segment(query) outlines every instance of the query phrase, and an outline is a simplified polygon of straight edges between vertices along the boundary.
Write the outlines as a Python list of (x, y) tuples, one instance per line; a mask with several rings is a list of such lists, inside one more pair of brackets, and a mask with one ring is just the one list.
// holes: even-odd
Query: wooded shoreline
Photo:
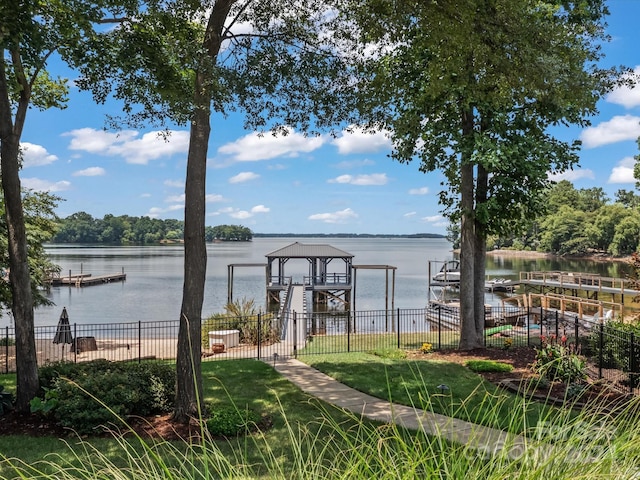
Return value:
[(596, 253), (585, 255), (560, 255), (544, 252), (517, 250), (501, 249), (498, 249), (485, 252), (487, 255), (507, 257), (534, 258), (551, 258), (574, 259), (607, 262), (623, 262), (627, 263), (631, 262), (632, 258), (631, 256), (616, 257), (602, 253)]

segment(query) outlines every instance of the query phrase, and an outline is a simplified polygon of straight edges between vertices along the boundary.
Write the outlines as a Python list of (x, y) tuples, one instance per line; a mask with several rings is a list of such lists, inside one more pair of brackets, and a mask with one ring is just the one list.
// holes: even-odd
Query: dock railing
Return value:
[[(423, 352), (457, 348), (459, 340), (459, 309), (444, 305), (420, 309), (407, 309), (360, 311), (335, 311), (304, 313), (284, 311), (281, 315), (290, 322), (294, 318), (295, 339), (306, 339), (294, 343), (283, 341), (273, 313), (260, 314), (247, 318), (224, 317), (225, 326), (238, 325), (239, 342), (219, 353), (210, 352), (206, 332), (202, 336), (203, 361), (245, 358), (266, 359), (273, 355), (296, 356), (398, 349)], [(504, 306), (485, 310), (485, 346), (491, 348), (538, 348), (542, 341), (556, 340), (570, 346), (587, 359), (589, 377), (603, 379), (616, 388), (635, 394), (640, 393), (640, 340), (635, 332), (603, 317), (589, 318), (542, 308)], [(138, 361), (161, 360), (172, 361), (176, 358), (179, 321), (166, 321), (101, 324), (71, 324), (72, 344), (53, 344), (57, 326), (40, 326), (35, 328), (36, 348), (39, 365), (59, 361), (83, 362), (99, 359), (115, 361)], [(6, 326), (0, 332), (0, 372), (8, 373), (16, 371), (14, 326)]]

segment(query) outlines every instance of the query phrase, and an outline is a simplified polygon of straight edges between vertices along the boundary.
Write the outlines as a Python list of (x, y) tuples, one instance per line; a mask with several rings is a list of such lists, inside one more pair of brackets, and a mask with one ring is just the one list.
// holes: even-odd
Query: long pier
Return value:
[(640, 295), (640, 291), (630, 280), (626, 279), (610, 277), (603, 277), (597, 274), (574, 272), (544, 271), (536, 272), (520, 272), (520, 278), (518, 283), (525, 286), (537, 287), (541, 293), (549, 292), (562, 293), (566, 291), (571, 291), (576, 297), (578, 291), (591, 292), (591, 298), (597, 299), (599, 293), (605, 293), (611, 295), (621, 295), (622, 299), (627, 295), (637, 296)]

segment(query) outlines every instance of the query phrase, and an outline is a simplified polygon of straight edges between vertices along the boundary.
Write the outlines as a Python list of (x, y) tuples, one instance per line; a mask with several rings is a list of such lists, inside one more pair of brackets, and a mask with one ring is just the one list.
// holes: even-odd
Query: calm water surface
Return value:
[[(182, 293), (183, 273), (183, 246), (107, 247), (52, 245), (46, 249), (53, 261), (62, 267), (62, 274), (85, 272), (97, 275), (126, 272), (127, 281), (81, 288), (71, 287), (53, 287), (48, 297), (56, 306), (37, 308), (35, 315), (36, 326), (56, 325), (63, 306), (67, 308), (71, 322), (81, 324), (176, 320), (179, 316)], [(265, 255), (295, 242), (328, 244), (354, 255), (353, 265), (390, 265), (396, 267), (395, 308), (423, 308), (428, 300), (428, 266), (430, 261), (443, 261), (453, 258), (450, 244), (444, 239), (399, 239), (311, 238), (256, 238), (252, 242), (208, 244), (208, 259), (203, 316), (222, 311), (227, 299), (227, 272), (229, 264), (266, 263)], [(614, 263), (518, 258), (494, 258), (489, 256), (487, 262), (487, 276), (517, 278), (520, 271), (543, 270), (585, 271), (608, 276), (620, 276), (625, 265)], [(357, 310), (385, 309), (385, 270), (361, 270), (357, 272)], [(263, 267), (236, 267), (234, 274), (234, 298), (254, 298), (260, 307), (265, 303), (265, 272)], [(309, 273), (307, 260), (290, 259), (284, 271), (298, 282)], [(6, 314), (0, 321), (0, 326), (11, 325), (12, 321)], [(338, 266), (332, 267), (341, 274), (345, 270), (340, 260)]]

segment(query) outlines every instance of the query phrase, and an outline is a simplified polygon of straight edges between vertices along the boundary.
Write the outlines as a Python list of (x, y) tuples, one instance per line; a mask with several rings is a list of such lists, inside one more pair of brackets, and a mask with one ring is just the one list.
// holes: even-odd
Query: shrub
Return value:
[(569, 346), (566, 345), (566, 337), (563, 336), (559, 343), (553, 335), (547, 342), (547, 338), (541, 335), (541, 347), (537, 352), (535, 361), (532, 367), (536, 373), (551, 380), (557, 380), (565, 383), (569, 383), (586, 378), (586, 364), (584, 359), (578, 354), (577, 350), (573, 345)]
[(12, 410), (13, 408), (13, 395), (10, 393), (4, 391), (4, 386), (0, 384), (0, 416)]
[(215, 314), (204, 320), (202, 324), (202, 345), (203, 349), (209, 349), (209, 343), (208, 332), (214, 330), (239, 330), (240, 343), (245, 343), (257, 345), (259, 340), (262, 344), (270, 344), (278, 341), (278, 332), (274, 325), (275, 316), (271, 313), (261, 314), (256, 308), (253, 300), (242, 299), (242, 300), (227, 304), (225, 307), (225, 313), (221, 313)]
[(99, 360), (99, 361), (76, 364), (65, 362), (50, 364), (40, 369), (41, 385), (47, 394), (32, 402), (32, 410), (53, 415), (60, 424), (73, 429), (80, 433), (91, 433), (96, 427), (116, 422), (114, 415), (125, 417), (129, 415), (138, 415), (142, 416), (169, 411), (172, 407), (175, 393), (175, 368), (161, 363), (124, 363)]
[(5, 336), (1, 338), (0, 339), (0, 346), (3, 347), (14, 346), (15, 344), (15, 340), (16, 339)]
[(510, 372), (513, 370), (513, 366), (507, 363), (490, 360), (468, 360), (465, 364), (468, 368), (475, 372)]
[(246, 433), (254, 429), (256, 423), (260, 420), (260, 416), (255, 412), (248, 409), (244, 410), (240, 410), (233, 406), (226, 406), (222, 407), (210, 407), (210, 411), (214, 412), (206, 422), (207, 429), (211, 435), (230, 437)]
[(420, 352), (424, 354), (428, 354), (433, 352), (433, 346), (431, 343), (425, 342), (421, 345), (420, 350)]

